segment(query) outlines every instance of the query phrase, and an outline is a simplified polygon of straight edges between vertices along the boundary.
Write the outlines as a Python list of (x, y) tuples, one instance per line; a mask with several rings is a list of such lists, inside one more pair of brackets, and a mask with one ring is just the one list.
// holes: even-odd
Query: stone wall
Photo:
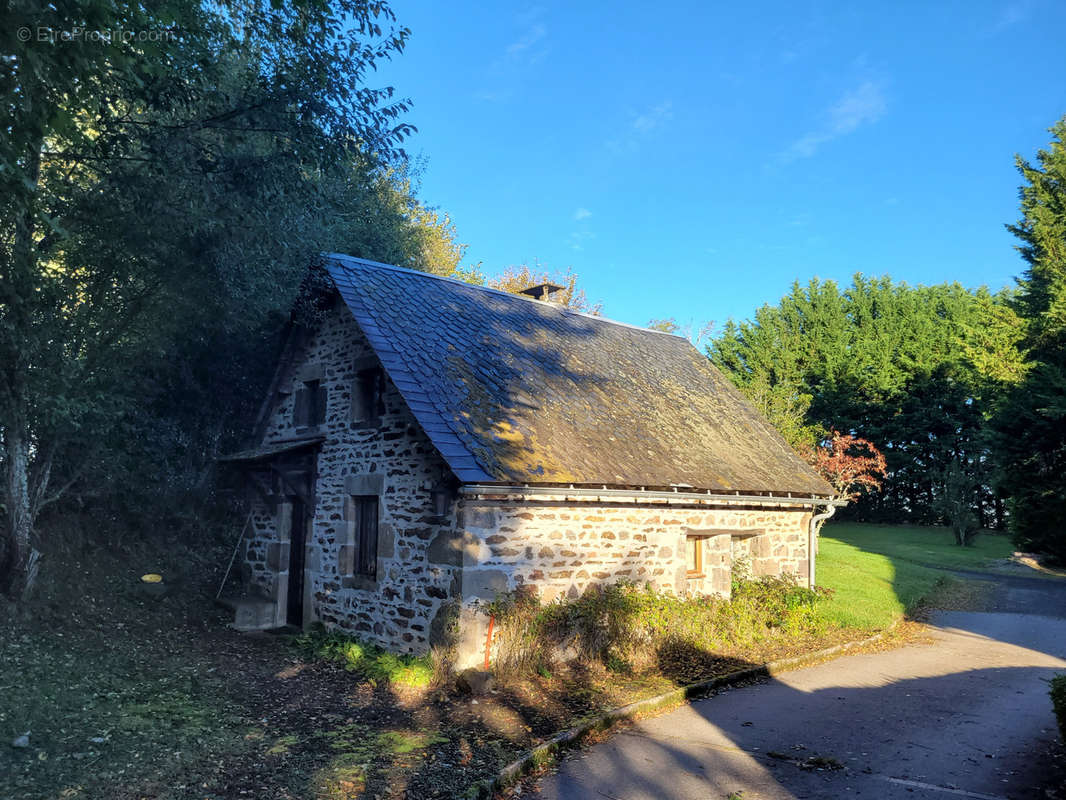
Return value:
[[(496, 593), (533, 585), (546, 603), (560, 596), (576, 597), (591, 584), (627, 579), (669, 593), (729, 594), (733, 560), (747, 558), (753, 576), (792, 573), (804, 584), (808, 573), (807, 548), (809, 510), (741, 508), (669, 507), (628, 503), (563, 504), (552, 502), (512, 503), (488, 500), (463, 500), (459, 523), (467, 538), (462, 584), (464, 600), (492, 598)], [(689, 577), (686, 565), (685, 538), (689, 535), (701, 536), (703, 571), (699, 577)]]
[[(647, 503), (585, 503), (527, 500), (521, 502), (463, 499), (458, 521), (463, 536), (462, 620), (460, 668), (482, 665), (487, 638), (487, 618), (478, 609), (478, 601), (490, 601), (499, 593), (532, 586), (543, 602), (576, 597), (591, 585), (615, 582), (625, 579), (672, 594), (730, 594), (733, 559), (745, 558), (754, 576), (793, 574), (805, 586), (808, 574), (808, 526), (812, 512), (805, 508), (689, 507)], [(688, 575), (684, 538), (689, 534), (701, 537), (703, 571), (699, 576)]]
[[(372, 425), (357, 420), (352, 398), (357, 372), (376, 364), (371, 349), (346, 308), (334, 307), (282, 377), (263, 443), (267, 444), (315, 434), (326, 436), (317, 456), (316, 496), (305, 551), (304, 624), (317, 620), (397, 651), (422, 653), (443, 633), (449, 599), (458, 594), (460, 568), (446, 555), (440, 564), (428, 560), (431, 542), (442, 533), (446, 539), (455, 528), (455, 510), (442, 519), (433, 516), (429, 490), (448, 474), (446, 465), (416, 422), (391, 381), (386, 381), (385, 412)], [(291, 556), (284, 489), (272, 503), (258, 496), (253, 505), (253, 531), (246, 548), (246, 576), (276, 602), (279, 625), (284, 623)], [(380, 495), (377, 580), (344, 574), (342, 560), (348, 557), (346, 499), (351, 495)], [(318, 380), (327, 392), (325, 422), (314, 429), (297, 430), (293, 421), (295, 391), (307, 380)]]

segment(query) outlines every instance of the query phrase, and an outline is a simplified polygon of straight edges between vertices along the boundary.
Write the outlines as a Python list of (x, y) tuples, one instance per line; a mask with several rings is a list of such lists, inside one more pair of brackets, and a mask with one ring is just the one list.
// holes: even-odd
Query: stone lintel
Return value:
[(354, 495), (367, 496), (376, 495), (380, 496), (384, 494), (384, 473), (366, 473), (368, 474), (352, 475), (346, 476), (345, 481), (345, 493), (349, 495)]

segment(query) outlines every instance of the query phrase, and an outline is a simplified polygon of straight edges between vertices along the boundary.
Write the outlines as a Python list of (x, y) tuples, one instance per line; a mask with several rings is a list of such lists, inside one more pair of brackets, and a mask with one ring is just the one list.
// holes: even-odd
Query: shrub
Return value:
[(430, 685), (434, 680), (435, 668), (431, 656), (398, 655), (362, 641), (337, 631), (327, 631), (323, 626), (316, 626), (306, 632), (292, 637), (292, 644), (306, 657), (330, 661), (342, 665), (346, 670), (358, 673), (372, 682), (420, 688)]
[(712, 596), (675, 597), (629, 583), (590, 587), (579, 598), (542, 604), (534, 594), (523, 592), (502, 595), (483, 609), (495, 617), (498, 631), (496, 669), (502, 672), (548, 671), (557, 661), (576, 660), (598, 663), (615, 673), (650, 665), (651, 660), (692, 663), (715, 658), (722, 652), (775, 637), (820, 632), (828, 625), (816, 612), (816, 603), (827, 592), (799, 587), (792, 576), (751, 579), (735, 574), (731, 599)]
[(1066, 743), (1066, 674), (1058, 674), (1050, 680), (1050, 694), (1061, 737)]

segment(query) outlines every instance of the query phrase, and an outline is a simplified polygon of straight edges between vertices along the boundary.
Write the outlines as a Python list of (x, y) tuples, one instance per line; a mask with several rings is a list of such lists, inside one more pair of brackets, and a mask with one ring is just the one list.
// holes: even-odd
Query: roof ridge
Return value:
[(552, 308), (565, 314), (574, 315), (597, 321), (648, 333), (671, 336), (688, 342), (687, 338), (679, 334), (636, 325), (579, 311), (552, 303), (533, 299), (491, 287), (473, 284), (452, 277), (365, 259), (341, 253), (327, 252), (322, 256), (339, 261), (351, 261), (359, 264), (441, 281), (450, 282), (471, 289), (496, 294), (523, 301), (537, 303), (544, 307)]

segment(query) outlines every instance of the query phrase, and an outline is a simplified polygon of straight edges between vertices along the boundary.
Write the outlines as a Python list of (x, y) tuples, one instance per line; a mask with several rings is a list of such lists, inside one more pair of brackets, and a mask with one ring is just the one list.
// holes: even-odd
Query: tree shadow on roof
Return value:
[[(713, 366), (684, 339), (580, 314), (547, 303), (422, 274), (343, 260), (333, 271), (337, 289), (420, 422), (463, 482), (551, 483), (664, 487), (679, 484), (714, 490), (772, 491), (826, 494), (831, 492)], [(461, 444), (469, 458), (454, 449)]]

